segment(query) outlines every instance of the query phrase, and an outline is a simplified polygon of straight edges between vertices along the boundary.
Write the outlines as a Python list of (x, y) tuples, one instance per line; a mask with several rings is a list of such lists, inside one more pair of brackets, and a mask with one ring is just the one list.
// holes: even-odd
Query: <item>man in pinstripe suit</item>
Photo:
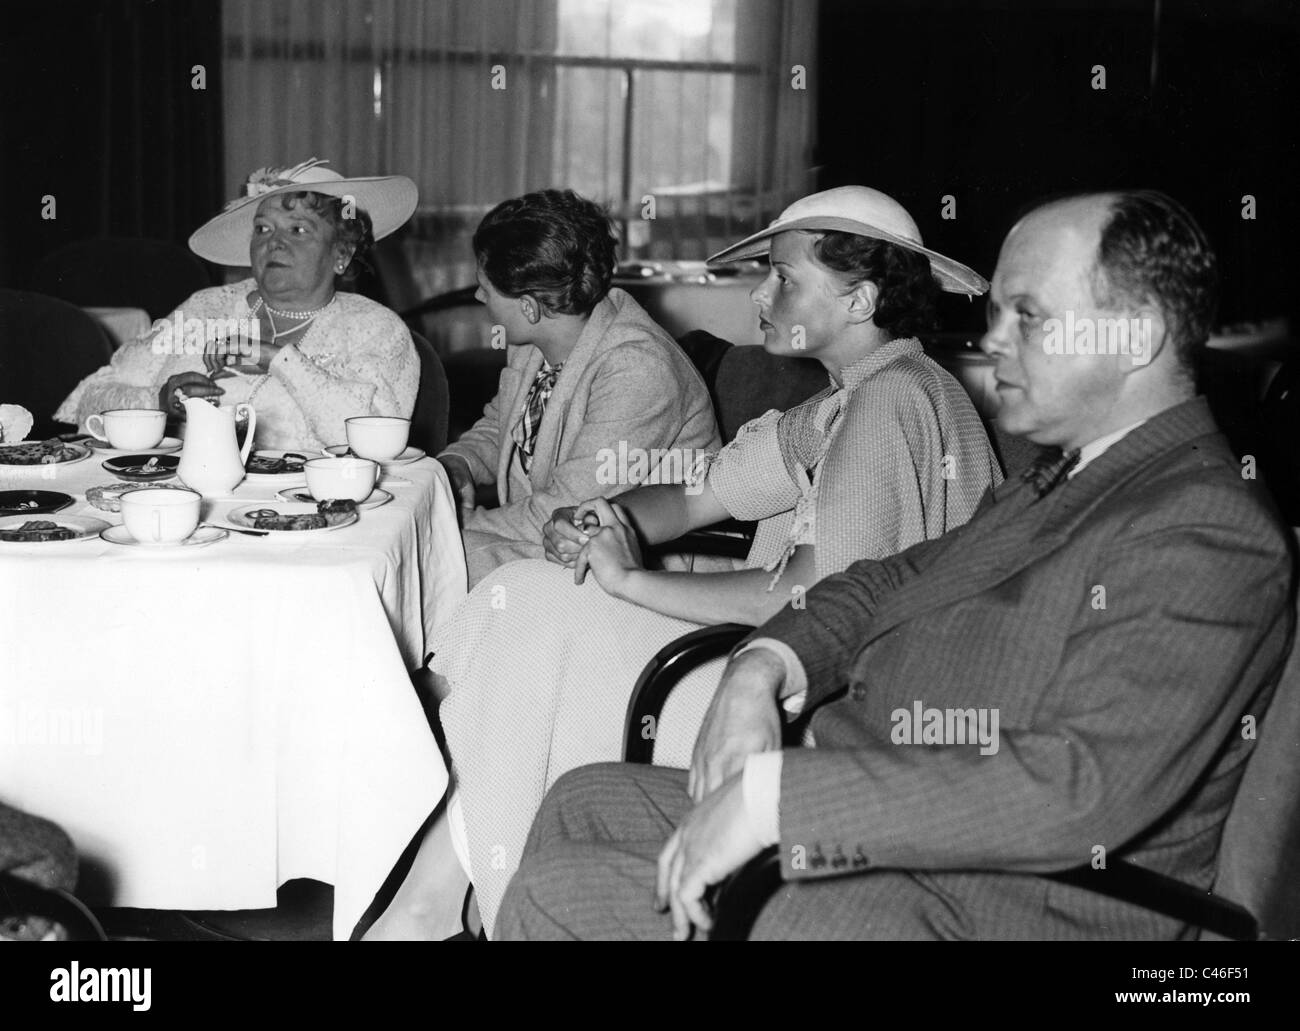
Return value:
[[(1187, 928), (1123, 902), (1032, 875), (1120, 858), (1210, 888), (1220, 832), (1253, 738), (1242, 729), (1262, 714), (1291, 632), (1289, 540), (1272, 507), (1242, 471), (1194, 388), (1190, 361), (1207, 338), (1215, 307), (1216, 261), (1198, 226), (1164, 195), (1145, 192), (1078, 196), (1039, 208), (1013, 227), (998, 258), (983, 349), (995, 360), (1001, 427), (1051, 449), (1059, 459), (992, 490), (967, 526), (883, 561), (862, 561), (823, 581), (753, 634), (733, 656), (701, 731), (690, 772), (609, 764), (578, 770), (557, 782), (540, 812), (496, 926), (501, 937), (684, 938), (711, 925), (703, 894), (768, 844), (778, 844), (786, 885), (760, 919), (754, 936), (789, 938), (984, 938), (1176, 937)], [(781, 707), (810, 710), (815, 747), (781, 750)], [(1138, 330), (1116, 348), (1116, 322)]]

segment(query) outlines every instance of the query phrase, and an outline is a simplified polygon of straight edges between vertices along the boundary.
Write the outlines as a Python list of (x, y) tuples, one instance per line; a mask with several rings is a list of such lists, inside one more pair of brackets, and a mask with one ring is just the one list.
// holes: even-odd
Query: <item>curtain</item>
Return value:
[[(789, 200), (807, 191), (814, 119), (812, 73), (816, 4), (791, 0), (369, 0), (345, 3), (339, 0), (226, 0), (223, 4), (226, 173), (232, 197), (252, 169), (321, 157), (345, 175), (406, 174), (420, 186), (420, 210), (400, 240), (424, 297), (474, 282), (469, 239), (482, 214), (500, 200), (546, 186), (567, 186), (609, 205), (624, 229), (623, 257), (698, 259), (769, 219)], [(791, 88), (791, 65), (807, 68), (806, 89)]]
[[(204, 0), (146, 3), (136, 0), (101, 0), (97, 3), (61, 1), (35, 6), (11, 5), (0, 41), (0, 92), (3, 96), (4, 196), (25, 198), (0, 212), (0, 281), (25, 285), (37, 260), (65, 243), (97, 236), (143, 236), (183, 243), (192, 231), (219, 209), (225, 195), (222, 155), (221, 17), (218, 6)], [(55, 218), (41, 218), (43, 196), (56, 198)]]

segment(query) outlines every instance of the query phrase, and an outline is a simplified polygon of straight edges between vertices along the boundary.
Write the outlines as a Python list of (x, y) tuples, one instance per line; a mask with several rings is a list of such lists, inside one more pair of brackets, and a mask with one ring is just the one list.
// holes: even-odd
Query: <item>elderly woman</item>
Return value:
[[(912, 217), (890, 197), (864, 187), (844, 187), (799, 200), (767, 229), (714, 257), (714, 262), (770, 254), (770, 272), (753, 294), (768, 352), (816, 358), (829, 375), (826, 391), (783, 413), (772, 411), (746, 425), (692, 485), (644, 487), (556, 512), (546, 531), (548, 556), (557, 564), (514, 562), (482, 582), (434, 641), (434, 668), (451, 691), (440, 709), (458, 785), (445, 820), (430, 832), (405, 885), (375, 936), (447, 932), (446, 906), (464, 880), (450, 856), (454, 845), (466, 852), (484, 923), (491, 931), (501, 896), (519, 861), (526, 834), (547, 787), (570, 768), (619, 758), (625, 706), (639, 672), (660, 647), (703, 624), (763, 622), (819, 580), (863, 558), (882, 558), (963, 524), (1001, 474), (979, 418), (961, 385), (925, 355), (915, 335), (931, 326), (937, 289), (977, 296), (988, 284), (971, 270), (924, 247)], [(745, 568), (722, 572), (682, 573), (643, 569), (641, 546), (661, 543), (729, 516), (760, 522)], [(720, 661), (691, 673), (670, 701), (656, 734), (656, 762), (683, 766), (721, 670)], [(456, 840), (461, 815), (469, 844)]]
[[(675, 341), (625, 291), (610, 287), (615, 263), (615, 237), (609, 216), (600, 206), (567, 190), (544, 190), (500, 203), (483, 218), (472, 239), (478, 266), (479, 297), (509, 351), (497, 393), (475, 425), (439, 456), (462, 503), (466, 558), (471, 586), (502, 563), (517, 558), (542, 557), (541, 530), (556, 507), (574, 504), (601, 491), (602, 454), (625, 451), (649, 456), (690, 454), (718, 446), (718, 437), (710, 399), (700, 375)], [(476, 507), (476, 487), (495, 483), (500, 506)], [(643, 473), (657, 482), (664, 471), (647, 461)]]
[(89, 414), (116, 408), (161, 408), (182, 417), (184, 396), (219, 398), (221, 403), (250, 402), (257, 412), (256, 443), (262, 447), (309, 449), (345, 441), (343, 419), (361, 414), (411, 417), (419, 378), (419, 362), (408, 329), (393, 312), (357, 294), (336, 292), (337, 278), (346, 274), (379, 239), (398, 229), (411, 215), (418, 199), (415, 184), (403, 177), (345, 178), (314, 159), (289, 169), (260, 169), (247, 180), (246, 193), (190, 236), (190, 248), (201, 257), (221, 265), (252, 268), (252, 278), (195, 293), (147, 335), (117, 351), (110, 364), (83, 380), (61, 406), (55, 419), (83, 426)]

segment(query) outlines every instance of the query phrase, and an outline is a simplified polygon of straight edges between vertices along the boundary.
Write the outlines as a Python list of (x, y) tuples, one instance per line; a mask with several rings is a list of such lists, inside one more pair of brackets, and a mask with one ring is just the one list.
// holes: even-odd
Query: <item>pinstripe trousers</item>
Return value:
[[(686, 790), (686, 770), (612, 763), (582, 767), (561, 777), (548, 794), (531, 829), (521, 865), (505, 895), (495, 928), (497, 940), (672, 940), (671, 916), (654, 910), (656, 860), (669, 835), (694, 806)], [(784, 886), (763, 911), (751, 938), (774, 940), (927, 940), (978, 936), (959, 905), (928, 878), (898, 871), (876, 871), (854, 878)]]

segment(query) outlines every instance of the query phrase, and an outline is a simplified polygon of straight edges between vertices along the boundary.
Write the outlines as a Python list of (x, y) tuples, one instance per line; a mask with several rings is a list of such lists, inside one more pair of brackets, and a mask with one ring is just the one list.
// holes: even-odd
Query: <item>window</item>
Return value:
[(499, 200), (545, 186), (568, 186), (609, 204), (626, 228), (623, 257), (699, 259), (770, 220), (786, 203), (810, 189), (812, 90), (792, 84), (793, 65), (811, 66), (816, 5), (798, 0), (485, 0), (370, 0), (364, 3), (230, 0), (224, 2), (226, 167), (233, 188), (255, 167), (322, 157), (347, 175), (406, 173), (421, 187), (421, 207), (404, 241), (425, 295), (473, 282), (469, 237), (482, 214)]

